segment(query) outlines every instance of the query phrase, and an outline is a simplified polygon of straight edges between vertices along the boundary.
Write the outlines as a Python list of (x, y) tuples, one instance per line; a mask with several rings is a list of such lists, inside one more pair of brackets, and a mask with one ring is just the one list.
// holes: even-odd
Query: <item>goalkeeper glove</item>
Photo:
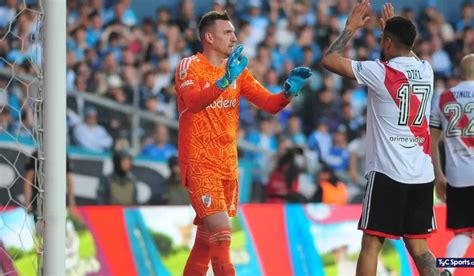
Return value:
[(304, 84), (306, 79), (310, 77), (312, 73), (310, 69), (306, 67), (296, 67), (291, 71), (287, 80), (285, 81), (284, 86), (285, 94), (286, 96), (290, 96), (292, 97), (297, 96)]
[(226, 70), (224, 74), (220, 79), (216, 81), (216, 85), (219, 89), (223, 90), (227, 88), (232, 82), (236, 80), (246, 67), (248, 63), (248, 59), (244, 56), (241, 55), (243, 49), (243, 45), (239, 44), (232, 52), (227, 61), (226, 66)]

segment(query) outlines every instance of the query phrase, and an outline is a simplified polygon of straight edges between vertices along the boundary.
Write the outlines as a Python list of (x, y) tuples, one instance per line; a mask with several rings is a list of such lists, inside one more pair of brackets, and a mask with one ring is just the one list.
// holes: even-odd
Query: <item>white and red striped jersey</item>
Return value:
[(352, 69), (358, 83), (368, 86), (367, 133), (366, 175), (372, 171), (378, 171), (401, 183), (412, 184), (426, 183), (433, 181), (434, 175), (431, 157), (431, 147), (428, 121), (430, 112), (433, 89), (433, 71), (431, 65), (425, 61), (420, 61), (412, 57), (396, 57), (387, 62), (375, 61), (352, 61)]
[(430, 122), (430, 127), (441, 128), (444, 132), (445, 139), (444, 143), (446, 155), (446, 177), (449, 184), (455, 187), (461, 187), (474, 186), (474, 81), (464, 81), (456, 86), (444, 92), (433, 101), (433, 105)]

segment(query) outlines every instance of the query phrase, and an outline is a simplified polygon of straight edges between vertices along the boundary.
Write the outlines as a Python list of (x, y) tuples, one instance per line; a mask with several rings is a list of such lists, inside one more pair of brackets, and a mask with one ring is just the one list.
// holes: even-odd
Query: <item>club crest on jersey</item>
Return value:
[(184, 68), (180, 70), (179, 75), (180, 79), (182, 80), (186, 77), (187, 73), (185, 69)]
[(209, 195), (203, 195), (201, 198), (201, 199), (205, 206), (209, 208), (211, 206), (212, 200), (211, 196)]

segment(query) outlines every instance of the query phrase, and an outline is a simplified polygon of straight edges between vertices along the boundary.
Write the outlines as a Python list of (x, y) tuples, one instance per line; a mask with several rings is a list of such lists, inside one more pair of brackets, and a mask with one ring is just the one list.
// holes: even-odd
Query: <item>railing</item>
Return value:
[[(133, 100), (133, 105), (125, 105), (119, 104), (113, 100), (87, 92), (79, 91), (68, 91), (68, 96), (73, 96), (79, 102), (92, 103), (92, 104), (110, 109), (115, 112), (124, 113), (131, 116), (131, 149), (137, 153), (140, 151), (140, 122), (143, 121), (165, 124), (176, 134), (178, 129), (178, 121), (165, 116), (146, 111), (140, 110), (138, 99), (138, 91), (134, 91)], [(33, 76), (26, 74), (12, 74), (11, 70), (7, 68), (0, 68), (0, 76), (9, 79), (30, 83), (34, 80)], [(246, 141), (238, 141), (238, 147), (242, 150), (261, 153), (267, 155), (272, 155), (273, 153), (252, 144)], [(83, 118), (85, 104), (79, 104), (77, 112), (81, 119)]]

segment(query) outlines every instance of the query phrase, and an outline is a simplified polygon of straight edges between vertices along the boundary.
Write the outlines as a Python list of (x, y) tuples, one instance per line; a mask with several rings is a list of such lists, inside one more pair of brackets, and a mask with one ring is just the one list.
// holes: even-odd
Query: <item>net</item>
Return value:
[(40, 274), (43, 252), (42, 224), (44, 226), (42, 207), (44, 174), (43, 165), (44, 158), (43, 141), (43, 132), (42, 53), (42, 35), (41, 31), (44, 14), (41, 1), (22, 1), (8, 0), (0, 2), (0, 162), (0, 274), (11, 275), (29, 275)]

